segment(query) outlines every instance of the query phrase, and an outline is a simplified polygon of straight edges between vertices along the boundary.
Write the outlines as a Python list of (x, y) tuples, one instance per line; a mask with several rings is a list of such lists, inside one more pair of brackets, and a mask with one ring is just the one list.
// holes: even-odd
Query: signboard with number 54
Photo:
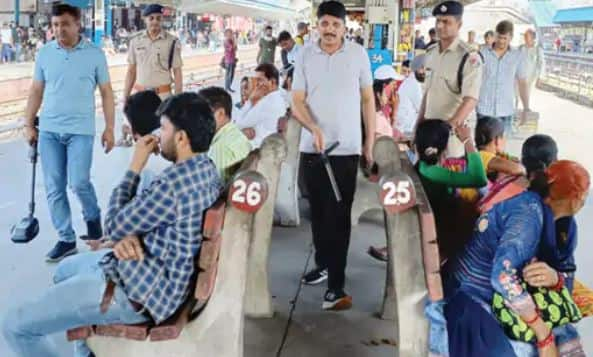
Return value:
[(400, 213), (412, 207), (416, 204), (416, 193), (412, 179), (408, 176), (402, 173), (389, 177), (384, 177), (380, 182), (381, 191), (380, 192), (380, 200), (385, 210), (390, 214)]

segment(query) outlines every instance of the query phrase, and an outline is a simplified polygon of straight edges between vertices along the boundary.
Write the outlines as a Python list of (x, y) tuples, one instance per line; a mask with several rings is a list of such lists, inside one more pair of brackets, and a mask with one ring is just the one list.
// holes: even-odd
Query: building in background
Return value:
[(593, 6), (564, 9), (558, 10), (552, 21), (560, 26), (559, 33), (561, 40), (561, 52), (585, 53), (589, 54), (593, 53)]

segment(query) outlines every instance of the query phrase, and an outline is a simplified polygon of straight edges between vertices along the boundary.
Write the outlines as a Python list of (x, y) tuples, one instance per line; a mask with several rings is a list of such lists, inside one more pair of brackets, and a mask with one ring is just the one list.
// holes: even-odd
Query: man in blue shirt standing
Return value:
[(495, 43), (490, 47), (485, 47), (480, 50), (484, 61), (483, 79), (477, 109), (477, 118), (492, 117), (502, 120), (505, 124), (505, 134), (510, 134), (512, 130), (512, 121), (515, 111), (515, 81), (518, 81), (519, 94), (523, 105), (523, 115), (530, 111), (527, 78), (526, 56), (519, 50), (510, 46), (513, 35), (513, 24), (506, 20), (500, 22), (496, 27)]
[[(39, 52), (35, 65), (34, 75), (26, 110), (25, 136), (30, 145), (39, 145), (47, 199), (52, 222), (59, 235), (59, 241), (47, 255), (47, 262), (57, 262), (69, 255), (76, 253), (76, 236), (72, 226), (70, 206), (67, 196), (66, 187), (67, 183), (78, 197), (81, 203), (88, 231), (86, 236), (90, 239), (97, 239), (102, 236), (101, 217), (94, 188), (90, 181), (90, 176), (95, 130), (95, 90), (98, 85), (101, 96), (106, 125), (100, 140), (107, 154), (114, 146), (114, 100), (105, 56), (101, 49), (88, 42), (80, 36), (80, 9), (66, 4), (53, 6), (51, 22), (56, 39), (46, 44)], [(43, 101), (43, 106), (39, 118), (39, 132), (33, 122)]]

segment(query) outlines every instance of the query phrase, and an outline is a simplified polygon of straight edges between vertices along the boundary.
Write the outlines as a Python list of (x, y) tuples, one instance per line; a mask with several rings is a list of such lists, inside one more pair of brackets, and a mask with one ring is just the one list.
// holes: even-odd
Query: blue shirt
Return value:
[(481, 115), (495, 117), (505, 117), (514, 115), (515, 111), (515, 81), (518, 79), (525, 80), (527, 75), (526, 58), (519, 49), (509, 48), (502, 57), (498, 58), (495, 51), (492, 47), (484, 47), (480, 51), (484, 59), (482, 83), (477, 108), (477, 113)]
[(195, 259), (201, 245), (203, 214), (219, 197), (222, 184), (213, 162), (203, 153), (192, 158), (170, 166), (154, 179), (148, 189), (137, 193), (140, 176), (128, 170), (123, 181), (113, 190), (105, 222), (105, 233), (109, 239), (116, 242), (129, 235), (139, 236), (143, 243), (145, 258), (141, 261), (120, 261), (110, 252), (102, 259), (101, 264), (107, 277), (123, 288), (129, 299), (141, 304), (149, 313), (157, 324), (172, 316), (188, 295), (192, 277), (195, 269)]
[(82, 39), (73, 49), (64, 49), (55, 40), (48, 43), (40, 49), (35, 65), (33, 80), (44, 82), (43, 104), (40, 117), (40, 130), (62, 134), (95, 135), (95, 87), (109, 82), (109, 76), (106, 58), (102, 50), (86, 40)]

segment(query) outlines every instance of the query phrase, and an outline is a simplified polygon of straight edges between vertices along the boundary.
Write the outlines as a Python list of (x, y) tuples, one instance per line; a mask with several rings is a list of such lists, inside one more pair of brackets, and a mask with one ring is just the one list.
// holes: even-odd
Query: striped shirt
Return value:
[(484, 116), (499, 117), (505, 117), (514, 115), (515, 111), (515, 80), (519, 79), (521, 80), (526, 79), (527, 75), (526, 58), (519, 49), (509, 48), (505, 54), (499, 58), (493, 48), (489, 47), (485, 47), (480, 51), (484, 59), (483, 77), (477, 109), (477, 113)]
[(149, 188), (137, 194), (137, 190), (140, 176), (129, 170), (123, 180), (114, 190), (112, 194), (105, 222), (105, 234), (113, 241), (119, 241), (129, 235), (137, 235), (142, 239), (145, 256), (142, 261), (128, 260), (118, 260), (113, 253), (108, 253), (100, 263), (107, 277), (124, 289), (128, 298), (140, 304), (146, 309), (157, 324), (172, 316), (188, 295), (195, 264), (195, 258), (201, 245), (203, 213), (217, 200), (221, 189), (220, 179), (213, 163), (205, 154), (199, 154), (192, 158), (170, 166), (154, 179)]
[(228, 172), (229, 168), (246, 158), (251, 150), (251, 144), (247, 138), (234, 123), (229, 122), (217, 131), (212, 141), (208, 155), (214, 163), (223, 182), (227, 182), (230, 178), (232, 173)]

